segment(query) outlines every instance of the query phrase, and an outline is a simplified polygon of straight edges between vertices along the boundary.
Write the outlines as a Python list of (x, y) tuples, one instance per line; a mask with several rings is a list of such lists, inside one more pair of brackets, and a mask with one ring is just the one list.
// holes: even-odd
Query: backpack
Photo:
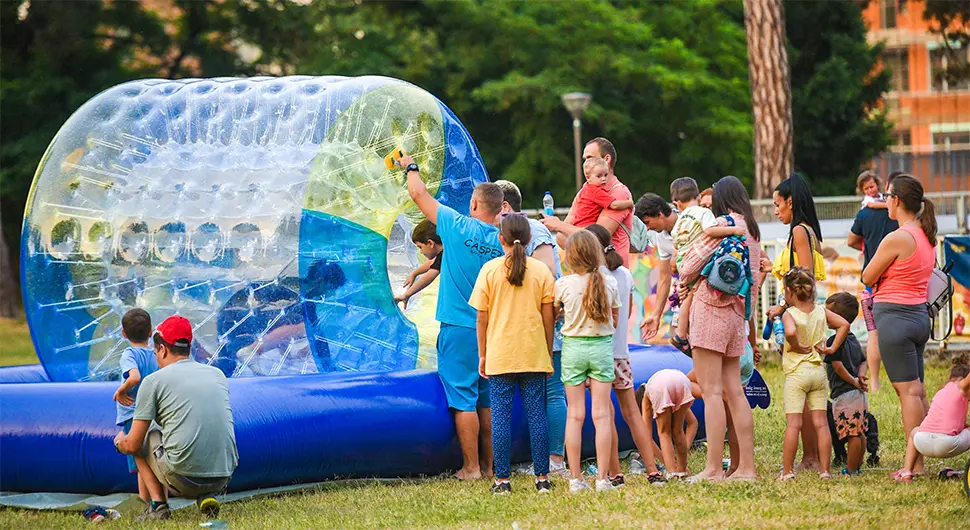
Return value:
[[(749, 253), (744, 237), (738, 236), (728, 236), (721, 240), (711, 259), (703, 269), (701, 275), (707, 278), (708, 284), (714, 289), (730, 296), (745, 296), (745, 318), (750, 318), (750, 290), (752, 282)], [(725, 216), (729, 226), (735, 226), (734, 220), (729, 216)]]
[(942, 268), (934, 268), (930, 275), (927, 287), (927, 298), (926, 305), (931, 321), (935, 321), (943, 309), (947, 308), (947, 318), (948, 322), (946, 334), (941, 338), (937, 338), (932, 334), (935, 329), (935, 325), (931, 327), (931, 338), (935, 341), (943, 341), (948, 337), (952, 329), (953, 316), (952, 315), (952, 296), (954, 289), (949, 273), (953, 265), (952, 260)]
[(631, 214), (632, 220), (632, 228), (628, 229), (623, 223), (618, 224), (627, 234), (630, 244), (630, 251), (636, 253), (642, 253), (650, 246), (650, 239), (647, 228), (641, 219)]

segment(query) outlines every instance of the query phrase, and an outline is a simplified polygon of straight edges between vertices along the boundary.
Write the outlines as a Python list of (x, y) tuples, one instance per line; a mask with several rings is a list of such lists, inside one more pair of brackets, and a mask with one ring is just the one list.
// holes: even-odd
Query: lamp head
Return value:
[(564, 106), (574, 119), (580, 119), (590, 103), (591, 99), (591, 95), (587, 93), (577, 92), (572, 92), (570, 93), (563, 94), (562, 99)]

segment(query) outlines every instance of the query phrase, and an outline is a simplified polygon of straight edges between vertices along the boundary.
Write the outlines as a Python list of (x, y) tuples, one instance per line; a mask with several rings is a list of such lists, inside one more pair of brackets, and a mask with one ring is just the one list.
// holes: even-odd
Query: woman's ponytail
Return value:
[(514, 286), (522, 286), (526, 270), (526, 258), (525, 246), (531, 239), (531, 232), (528, 220), (525, 216), (517, 214), (508, 214), (502, 218), (500, 225), (500, 233), (506, 245), (512, 245), (512, 252), (504, 257), (507, 270), (507, 281)]
[(923, 199), (922, 210), (919, 215), (920, 225), (924, 233), (932, 246), (936, 246), (937, 242), (937, 232), (938, 230), (934, 203), (929, 199), (924, 197)]

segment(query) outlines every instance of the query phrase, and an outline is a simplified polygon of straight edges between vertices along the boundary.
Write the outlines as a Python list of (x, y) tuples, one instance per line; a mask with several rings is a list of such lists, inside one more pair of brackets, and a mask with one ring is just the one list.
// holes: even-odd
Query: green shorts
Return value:
[(568, 386), (583, 385), (588, 377), (600, 382), (609, 383), (613, 381), (615, 376), (614, 370), (612, 336), (594, 337), (576, 337), (564, 336), (562, 354), (562, 382)]

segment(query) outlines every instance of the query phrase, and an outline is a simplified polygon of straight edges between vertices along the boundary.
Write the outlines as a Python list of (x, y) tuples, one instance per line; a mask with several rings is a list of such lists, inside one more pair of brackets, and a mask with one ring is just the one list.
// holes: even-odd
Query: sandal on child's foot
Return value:
[(827, 480), (828, 480), (832, 479), (832, 475), (828, 472), (820, 472), (819, 475), (820, 479)]
[(784, 474), (779, 475), (778, 479), (776, 479), (780, 482), (783, 482), (791, 480), (795, 478), (795, 473), (791, 472), (790, 473)]
[(910, 472), (901, 470), (891, 474), (893, 481), (897, 483), (913, 483), (914, 474)]
[(680, 336), (675, 333), (671, 333), (670, 341), (673, 346), (683, 353), (689, 357), (692, 357), (692, 349), (688, 340)]
[(647, 475), (648, 482), (651, 484), (661, 484), (666, 482), (665, 478), (663, 473), (656, 471), (657, 472), (652, 472)]

